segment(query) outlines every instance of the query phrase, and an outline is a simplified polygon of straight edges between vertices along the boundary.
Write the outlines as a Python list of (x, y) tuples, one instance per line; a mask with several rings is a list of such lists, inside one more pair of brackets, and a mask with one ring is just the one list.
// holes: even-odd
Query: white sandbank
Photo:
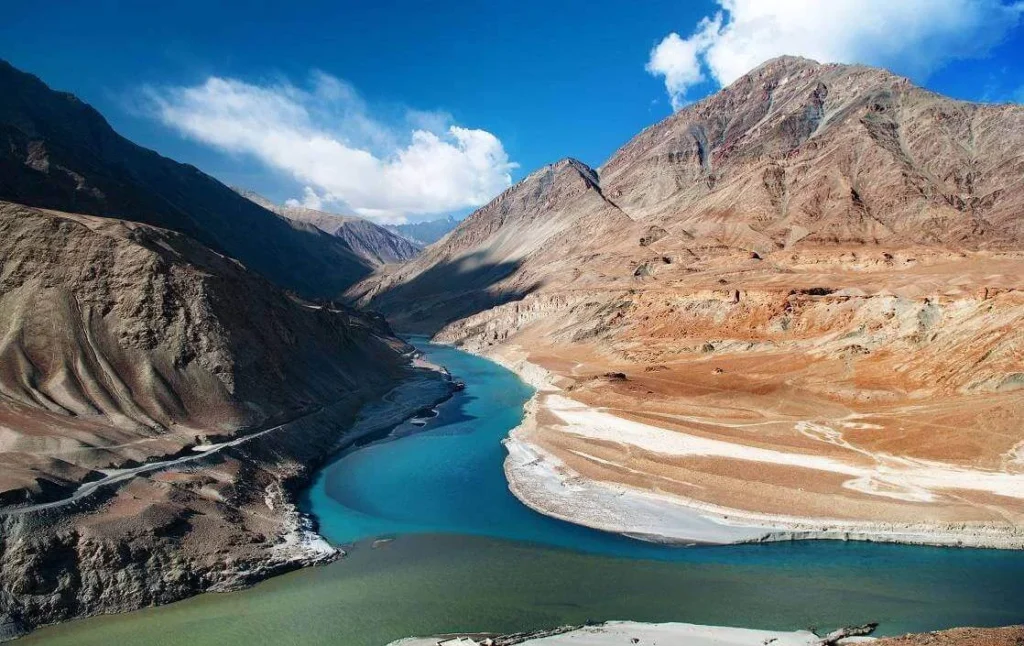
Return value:
[[(811, 646), (821, 640), (808, 631), (782, 632), (676, 623), (666, 623), (654, 624), (618, 621), (584, 627), (560, 634), (528, 639), (518, 643), (536, 646), (762, 646)], [(405, 639), (393, 642), (388, 646), (477, 646), (487, 642), (466, 637), (432, 637)], [(874, 641), (868, 638), (849, 638), (839, 643), (850, 644)]]
[[(585, 478), (554, 455), (527, 440), (530, 431), (535, 429), (538, 406), (559, 419), (557, 431), (588, 439), (627, 444), (670, 456), (709, 456), (792, 466), (848, 476), (845, 486), (870, 495), (941, 504), (941, 490), (971, 490), (1024, 499), (1024, 474), (986, 471), (921, 460), (868, 454), (851, 448), (851, 461), (805, 453), (777, 451), (701, 437), (621, 418), (565, 397), (544, 369), (504, 350), (499, 354), (489, 352), (487, 356), (514, 371), (539, 391), (528, 403), (524, 419), (504, 443), (508, 452), (504, 467), (511, 492), (526, 505), (539, 512), (569, 522), (657, 542), (674, 543), (732, 543), (806, 539), (833, 539), (1024, 550), (1024, 528), (1008, 523), (893, 523), (780, 515), (739, 510), (681, 497)], [(798, 429), (830, 443), (837, 441), (830, 428), (809, 422)]]

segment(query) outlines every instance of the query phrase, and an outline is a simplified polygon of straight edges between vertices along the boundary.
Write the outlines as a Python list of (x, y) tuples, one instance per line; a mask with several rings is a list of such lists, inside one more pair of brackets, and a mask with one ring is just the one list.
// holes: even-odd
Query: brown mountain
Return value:
[[(359, 391), (363, 384), (386, 386), (403, 363), (386, 328), (348, 311), (296, 300), (227, 258), (180, 234), (130, 222), (41, 210), (0, 202), (0, 258), (4, 259), (0, 287), (0, 399), (4, 404), (4, 470), (0, 498), (6, 502), (59, 494), (60, 469), (87, 468), (171, 453), (195, 442), (196, 435), (226, 435), (287, 420)], [(106, 443), (119, 444), (131, 439), (133, 448), (113, 451), (103, 448)]]
[(427, 248), (421, 256), (389, 272), (383, 272), (352, 288), (348, 294), (387, 313), (396, 326), (415, 330), (436, 329), (441, 325), (504, 302), (519, 299), (548, 282), (579, 279), (567, 264), (590, 253), (598, 241), (615, 240), (623, 230), (635, 228), (635, 223), (602, 194), (594, 171), (577, 160), (565, 160), (535, 172), (471, 215), (441, 241)]
[(196, 168), (167, 159), (118, 135), (97, 111), (70, 94), (51, 90), (40, 80), (0, 60), (0, 199), (37, 207), (136, 221), (184, 233), (207, 246), (241, 260), (247, 267), (288, 288), (309, 296), (333, 297), (370, 271), (370, 266), (341, 239), (331, 236), (308, 224), (292, 222), (254, 204)]
[(0, 201), (0, 640), (30, 627), (82, 615), (126, 610), (177, 599), (206, 590), (230, 589), (288, 569), (333, 558), (338, 554), (312, 534), (294, 506), (294, 494), (319, 462), (347, 438), (362, 406), (399, 386), (413, 389), (408, 411), (397, 401), (380, 419), (364, 416), (361, 433), (391, 423), (447, 396), (448, 386), (440, 374), (409, 366), (409, 346), (393, 336), (384, 322), (331, 302), (302, 300), (182, 234), (130, 221), (51, 211)]
[[(441, 339), (491, 354), (547, 385), (513, 440), (507, 469), (514, 493), (537, 510), (597, 527), (639, 533), (628, 498), (571, 499), (604, 491), (655, 491), (691, 512), (803, 534), (1019, 547), (1024, 544), (1023, 434), (1019, 422), (1024, 412), (1024, 299), (1020, 279), (1024, 272), (1024, 106), (974, 104), (940, 97), (883, 70), (786, 57), (767, 62), (718, 93), (641, 132), (595, 172), (570, 159), (538, 171), (475, 213), (417, 259), (359, 283), (348, 292), (404, 328), (434, 333)], [(667, 540), (695, 540), (667, 521), (668, 510), (642, 529)]]
[[(650, 243), (686, 258), (743, 251), (764, 254), (823, 246), (855, 245), (904, 247), (916, 245), (961, 249), (1015, 249), (1024, 244), (1024, 159), (1020, 155), (1024, 129), (1024, 109), (1016, 105), (987, 105), (951, 100), (919, 88), (884, 70), (862, 66), (822, 65), (803, 58), (785, 57), (767, 62), (727, 88), (649, 128), (622, 147), (597, 172), (569, 159), (533, 174), (463, 221), (453, 234), (422, 257), (388, 277), (374, 276), (351, 293), (373, 292), (372, 304), (386, 312), (405, 308), (406, 295), (426, 286), (427, 297), (419, 308), (432, 307), (438, 294), (456, 309), (430, 319), (425, 325), (461, 318), (463, 292), (485, 290), (521, 295), (524, 285), (578, 283), (587, 270), (609, 262), (602, 287), (615, 280), (611, 265), (639, 267), (650, 262)], [(617, 214), (616, 235), (601, 235), (591, 228), (605, 210)], [(548, 244), (550, 235), (573, 230), (565, 239)]]
[(343, 240), (350, 249), (373, 267), (410, 260), (419, 254), (423, 247), (397, 234), (387, 228), (360, 217), (340, 215), (297, 206), (284, 206), (276, 204), (255, 192), (242, 189), (235, 189), (242, 196), (271, 211), (292, 221), (309, 224), (326, 233)]
[(787, 57), (767, 62), (718, 93), (645, 130), (618, 151), (601, 167), (601, 186), (634, 219), (668, 224), (671, 230), (763, 252), (810, 243), (948, 244), (966, 248), (1019, 247), (1024, 238), (1024, 224), (1019, 217), (1024, 184), (1020, 140), (1024, 133), (1024, 111), (1020, 106), (976, 104), (949, 99), (919, 88), (906, 79), (880, 69), (846, 65), (822, 65), (807, 59)]

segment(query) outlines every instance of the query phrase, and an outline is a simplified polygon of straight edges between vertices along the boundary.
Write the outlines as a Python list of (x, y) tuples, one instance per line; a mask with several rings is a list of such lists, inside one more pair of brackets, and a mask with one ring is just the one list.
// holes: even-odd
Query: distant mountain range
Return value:
[(384, 225), (389, 229), (423, 246), (433, 244), (442, 238), (455, 228), (460, 222), (453, 217), (448, 215), (447, 217), (430, 221), (397, 225)]
[(422, 249), (422, 245), (386, 228), (360, 217), (339, 215), (297, 206), (285, 206), (276, 204), (264, 197), (250, 190), (235, 188), (238, 193), (259, 205), (294, 222), (308, 223), (329, 234), (342, 240), (361, 258), (375, 267), (386, 264), (407, 261), (419, 254)]

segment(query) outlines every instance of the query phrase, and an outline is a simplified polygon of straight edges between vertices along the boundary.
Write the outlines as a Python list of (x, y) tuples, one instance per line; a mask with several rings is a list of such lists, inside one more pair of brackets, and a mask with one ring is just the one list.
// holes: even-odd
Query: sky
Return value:
[(120, 134), (174, 159), (194, 165), (230, 185), (256, 190), (273, 200), (367, 217), (380, 222), (418, 221), (468, 213), (542, 165), (572, 156), (596, 168), (637, 132), (730, 83), (760, 62), (781, 54), (803, 55), (824, 62), (862, 63), (887, 67), (930, 89), (957, 98), (987, 102), (1024, 101), (1024, 0), (592, 0), (301, 2), (138, 2), (50, 0), (44, 12), (38, 4), (1, 0), (0, 57), (97, 107)]

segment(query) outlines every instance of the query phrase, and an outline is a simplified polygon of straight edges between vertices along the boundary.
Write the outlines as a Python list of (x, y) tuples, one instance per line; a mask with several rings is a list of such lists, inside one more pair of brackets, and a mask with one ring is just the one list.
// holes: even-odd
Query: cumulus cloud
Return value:
[(1005, 3), (1000, 0), (779, 0), (715, 0), (721, 9), (714, 16), (702, 18), (688, 38), (672, 32), (653, 48), (646, 69), (651, 74), (662, 77), (675, 110), (688, 103), (688, 92), (711, 77), (719, 86), (727, 85), (764, 61), (783, 54), (804, 56), (823, 62), (860, 63), (882, 66), (921, 79), (952, 59), (983, 56), (1021, 21), (1024, 2)]
[(487, 131), (462, 127), (453, 123), (450, 114), (409, 110), (395, 125), (374, 117), (354, 87), (332, 76), (317, 71), (304, 88), (286, 82), (258, 85), (228, 78), (211, 77), (198, 86), (146, 88), (145, 93), (154, 113), (162, 122), (191, 138), (230, 153), (251, 155), (268, 166), (286, 174), (304, 185), (302, 198), (292, 202), (314, 208), (347, 209), (364, 216), (385, 221), (403, 221), (408, 216), (444, 213), (484, 204), (511, 184), (512, 163), (498, 138)]

